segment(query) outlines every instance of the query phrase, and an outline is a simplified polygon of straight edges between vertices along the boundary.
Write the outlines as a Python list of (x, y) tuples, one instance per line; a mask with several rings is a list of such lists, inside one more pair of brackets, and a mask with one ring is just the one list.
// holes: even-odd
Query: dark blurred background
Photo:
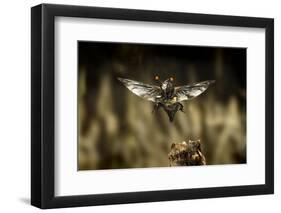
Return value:
[[(78, 136), (78, 170), (154, 167), (169, 166), (168, 154), (172, 143), (200, 139), (202, 144), (202, 151), (205, 156), (208, 165), (217, 164), (231, 164), (246, 163), (246, 48), (226, 48), (166, 45), (95, 42), (88, 42), (78, 41), (78, 58), (79, 62), (78, 69), (79, 82), (78, 91), (78, 117), (79, 123)], [(190, 101), (182, 102), (186, 113), (178, 112), (172, 124), (163, 110), (152, 114), (153, 104), (133, 94), (117, 80), (117, 76), (151, 84), (158, 84), (153, 80), (157, 74), (162, 81), (172, 76), (176, 86), (207, 80), (217, 80), (205, 93)]]

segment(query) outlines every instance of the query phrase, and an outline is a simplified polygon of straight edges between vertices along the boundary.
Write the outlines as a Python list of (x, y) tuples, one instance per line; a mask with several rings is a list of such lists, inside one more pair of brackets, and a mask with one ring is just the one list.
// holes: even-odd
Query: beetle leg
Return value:
[(183, 112), (184, 113), (186, 112), (183, 110), (184, 106), (180, 103), (178, 103), (180, 107), (179, 110)]

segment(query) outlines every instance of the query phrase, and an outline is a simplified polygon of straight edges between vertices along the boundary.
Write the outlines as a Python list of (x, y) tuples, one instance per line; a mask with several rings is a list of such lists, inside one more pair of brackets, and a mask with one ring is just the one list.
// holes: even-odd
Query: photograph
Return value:
[(78, 149), (77, 170), (129, 169), (134, 168), (169, 167), (180, 166), (201, 166), (235, 164), (247, 164), (246, 150), (247, 144), (246, 137), (247, 133), (246, 128), (246, 77), (247, 71), (246, 60), (247, 48), (229, 47), (197, 46), (170, 44), (128, 43), (101, 41), (79, 41), (77, 42), (78, 60), (78, 92), (77, 108), (78, 114), (77, 145)]
[[(274, 112), (274, 31), (274, 13), (256, 13), (252, 4), (242, 5), (252, 9), (242, 13), (227, 11), (222, 13), (221, 8), (206, 3), (201, 11), (183, 7), (179, 10), (172, 7), (158, 8), (152, 6), (140, 8), (114, 6), (47, 4), (32, 5), (30, 14), (31, 28), (30, 69), (30, 95), (31, 107), (30, 158), (30, 186), (30, 204), (42, 209), (124, 204), (186, 200), (203, 199), (227, 197), (247, 196), (239, 200), (249, 209), (256, 205), (256, 199), (249, 196), (274, 194), (274, 125), (276, 116)], [(20, 96), (7, 93), (10, 99), (15, 101), (7, 106), (18, 106)], [(7, 89), (14, 85), (13, 80), (18, 80), (12, 70), (13, 78), (9, 78)], [(207, 212), (211, 205), (202, 205)], [(198, 210), (197, 201), (192, 210)], [(224, 207), (232, 206), (226, 203)], [(13, 119), (8, 122), (16, 123)]]

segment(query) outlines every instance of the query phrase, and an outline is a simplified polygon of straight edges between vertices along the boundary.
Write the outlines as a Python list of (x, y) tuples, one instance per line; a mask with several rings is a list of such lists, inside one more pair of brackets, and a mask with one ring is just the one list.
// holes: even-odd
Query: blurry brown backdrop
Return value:
[[(78, 46), (78, 58), (79, 62), (78, 69), (78, 119), (79, 123), (78, 136), (78, 170), (109, 169), (153, 167), (169, 166), (168, 154), (172, 143), (200, 139), (202, 144), (202, 151), (206, 158), (207, 164), (229, 164), (246, 163), (246, 49), (164, 45), (138, 44), (95, 42), (87, 42), (79, 41)], [(217, 80), (205, 93), (190, 101), (183, 102), (186, 114), (178, 111), (172, 124), (163, 110), (152, 114), (153, 104), (133, 94), (117, 80), (117, 76), (152, 84), (157, 84), (153, 79), (156, 74), (162, 80), (173, 76), (176, 86), (207, 80)]]

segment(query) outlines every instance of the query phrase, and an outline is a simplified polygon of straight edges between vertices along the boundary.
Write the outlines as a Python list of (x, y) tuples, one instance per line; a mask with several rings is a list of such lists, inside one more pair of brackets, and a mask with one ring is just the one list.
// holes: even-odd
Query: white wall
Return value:
[[(0, 22), (1, 29), (0, 36), (0, 84), (0, 119), (1, 145), (0, 164), (1, 168), (0, 183), (0, 212), (38, 212), (39, 210), (33, 207), (29, 206), (30, 186), (30, 7), (43, 2), (35, 0), (23, 1), (13, 1), (2, 1), (0, 12), (1, 17)], [(234, 15), (269, 17), (275, 18), (275, 68), (276, 72), (275, 79), (275, 124), (276, 128), (275, 141), (275, 169), (275, 195), (258, 196), (181, 201), (154, 203), (106, 206), (98, 207), (91, 207), (51, 210), (58, 212), (90, 212), (94, 211), (107, 212), (114, 211), (121, 212), (129, 212), (136, 211), (143, 212), (151, 210), (172, 212), (176, 211), (195, 212), (207, 212), (211, 211), (222, 212), (244, 212), (265, 211), (278, 209), (281, 199), (281, 170), (280, 166), (281, 158), (281, 147), (280, 143), (281, 137), (281, 132), (279, 129), (281, 126), (280, 114), (281, 104), (280, 87), (281, 76), (279, 71), (281, 67), (279, 59), (281, 55), (281, 15), (279, 1), (263, 0), (265, 1), (235, 0), (228, 1), (222, 0), (200, 0), (192, 1), (184, 0), (180, 1), (174, 0), (156, 0), (152, 1), (138, 0), (126, 0), (120, 1), (109, 0), (105, 1), (83, 0), (78, 1), (70, 0), (56, 0), (51, 1), (45, 0), (44, 3), (71, 4), (76, 4), (94, 6), (118, 7), (157, 10), (165, 10), (202, 13)]]

